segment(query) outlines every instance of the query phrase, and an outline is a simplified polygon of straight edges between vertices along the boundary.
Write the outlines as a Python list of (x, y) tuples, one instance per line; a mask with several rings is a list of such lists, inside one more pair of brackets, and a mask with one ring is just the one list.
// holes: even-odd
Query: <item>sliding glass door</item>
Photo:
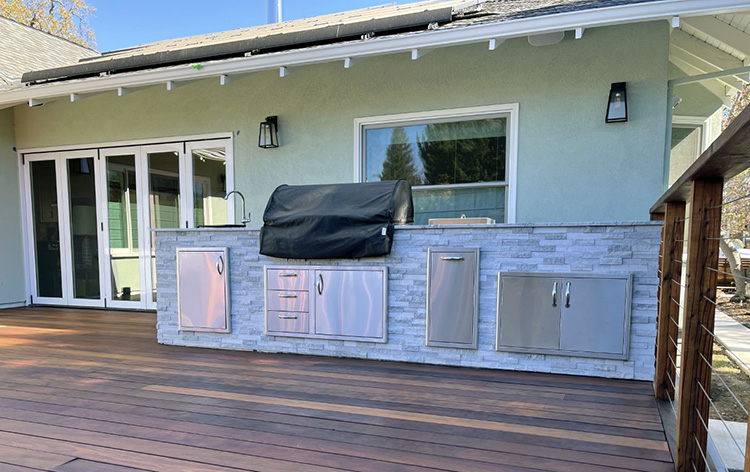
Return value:
[(155, 240), (152, 229), (173, 229), (222, 224), (234, 221), (232, 201), (227, 202), (223, 197), (231, 187), (231, 140), (225, 139), (200, 142), (166, 144), (149, 146), (115, 147), (95, 150), (25, 155), (26, 233), (29, 239), (30, 293), (33, 303), (42, 304), (149, 309), (156, 309), (157, 288)]

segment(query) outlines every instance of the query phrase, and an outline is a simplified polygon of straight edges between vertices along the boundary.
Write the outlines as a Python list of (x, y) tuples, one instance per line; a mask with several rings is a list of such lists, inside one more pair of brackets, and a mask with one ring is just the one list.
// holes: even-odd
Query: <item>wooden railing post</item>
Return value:
[(675, 364), (677, 360), (677, 351), (678, 327), (676, 323), (678, 319), (679, 307), (673, 300), (680, 300), (680, 285), (672, 280), (679, 282), (681, 274), (684, 232), (685, 202), (668, 202), (665, 207), (664, 224), (662, 232), (659, 291), (659, 310), (657, 318), (656, 361), (656, 368), (654, 386), (656, 397), (660, 399), (675, 399), (674, 386), (677, 382)]
[(704, 424), (708, 424), (709, 401), (705, 394), (710, 394), (711, 374), (710, 364), (712, 360), (716, 286), (721, 216), (723, 180), (719, 179), (693, 180), (691, 185), (687, 268), (687, 284), (685, 297), (680, 378), (678, 401), (676, 471), (681, 472), (705, 470), (704, 455), (707, 449), (707, 431)]

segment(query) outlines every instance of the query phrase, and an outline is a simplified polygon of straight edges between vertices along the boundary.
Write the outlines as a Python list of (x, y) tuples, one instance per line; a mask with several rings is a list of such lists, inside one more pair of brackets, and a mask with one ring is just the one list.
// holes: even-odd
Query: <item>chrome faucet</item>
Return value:
[(226, 200), (233, 194), (239, 195), (242, 201), (242, 215), (241, 224), (245, 225), (250, 222), (250, 214), (246, 212), (246, 201), (244, 195), (240, 191), (236, 190), (232, 190), (225, 195), (224, 198)]

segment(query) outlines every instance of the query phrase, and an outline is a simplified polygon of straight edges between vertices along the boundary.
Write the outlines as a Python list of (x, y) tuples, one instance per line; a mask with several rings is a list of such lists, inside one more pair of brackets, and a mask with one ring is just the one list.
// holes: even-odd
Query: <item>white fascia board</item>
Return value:
[(33, 86), (0, 94), (0, 108), (29, 101), (69, 95), (73, 93), (87, 93), (117, 89), (127, 87), (157, 85), (172, 80), (198, 79), (226, 75), (343, 60), (349, 58), (408, 52), (414, 49), (442, 47), (488, 41), (492, 39), (504, 39), (544, 33), (657, 20), (669, 20), (675, 16), (684, 17), (735, 12), (750, 9), (750, 2), (746, 0), (664, 0), (655, 2), (618, 6), (470, 26), (459, 28), (424, 32), (344, 44), (340, 44), (204, 63), (202, 70), (195, 70), (189, 65), (143, 71)]

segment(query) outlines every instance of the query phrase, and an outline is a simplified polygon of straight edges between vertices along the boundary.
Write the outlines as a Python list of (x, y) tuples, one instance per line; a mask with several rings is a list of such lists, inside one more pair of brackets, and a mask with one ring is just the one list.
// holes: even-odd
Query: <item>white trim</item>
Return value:
[[(506, 194), (506, 223), (515, 223), (516, 219), (518, 133), (519, 103), (505, 104), (437, 110), (356, 118), (354, 122), (354, 182), (364, 182), (364, 172), (365, 162), (362, 134), (366, 127), (389, 126), (429, 121), (458, 121), (465, 119), (498, 116), (507, 116), (506, 133), (506, 180), (494, 183), (459, 184), (460, 189), (470, 186), (499, 186), (507, 187)], [(428, 186), (434, 188), (449, 188), (449, 186)]]
[(697, 116), (679, 115), (673, 115), (672, 120), (673, 127), (676, 125), (684, 125), (692, 126), (701, 129), (701, 147), (700, 151), (702, 152), (706, 150), (710, 144), (709, 137), (709, 119)]
[(116, 141), (91, 143), (80, 145), (75, 145), (53, 146), (33, 148), (26, 148), (18, 149), (18, 154), (43, 153), (61, 151), (93, 150), (107, 148), (125, 148), (163, 144), (181, 143), (187, 141), (196, 141), (225, 139), (230, 139), (234, 137), (234, 132), (222, 132), (197, 135), (175, 136), (170, 137), (150, 138)]
[(663, 0), (658, 2), (623, 5), (484, 24), (362, 41), (217, 61), (206, 61), (202, 70), (195, 70), (189, 65), (134, 72), (19, 88), (0, 94), (0, 108), (77, 93), (89, 93), (114, 90), (129, 87), (159, 85), (171, 80), (197, 79), (257, 71), (343, 60), (348, 58), (408, 52), (416, 48), (443, 47), (554, 32), (648, 21), (663, 20), (669, 21), (676, 16), (685, 17), (726, 13), (748, 9), (747, 0)]

